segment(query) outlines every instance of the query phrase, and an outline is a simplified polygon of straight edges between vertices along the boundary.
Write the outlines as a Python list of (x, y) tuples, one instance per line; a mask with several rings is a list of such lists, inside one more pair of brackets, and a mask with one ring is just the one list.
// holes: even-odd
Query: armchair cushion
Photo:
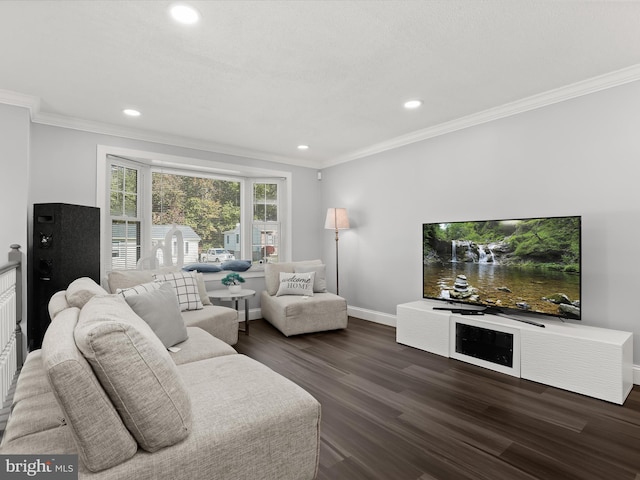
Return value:
[(304, 273), (313, 272), (315, 273), (313, 285), (313, 293), (322, 293), (327, 292), (326, 275), (326, 267), (324, 264), (320, 265), (311, 265), (304, 264), (300, 265), (294, 265), (294, 273)]
[(322, 260), (309, 260), (311, 261), (295, 262), (271, 263), (265, 264), (264, 273), (265, 271), (265, 288), (269, 295), (274, 296), (278, 291), (280, 280), (279, 274), (282, 272), (287, 273), (295, 273), (295, 267), (298, 265), (322, 265)]

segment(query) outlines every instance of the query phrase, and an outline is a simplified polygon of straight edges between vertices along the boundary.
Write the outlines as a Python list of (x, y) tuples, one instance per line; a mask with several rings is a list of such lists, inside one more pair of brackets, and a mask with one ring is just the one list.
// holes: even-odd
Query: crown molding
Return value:
[(78, 130), (99, 134), (109, 135), (160, 144), (180, 147), (228, 155), (267, 161), (310, 168), (317, 168), (314, 162), (290, 158), (239, 147), (174, 135), (144, 130), (85, 120), (56, 114), (38, 112), (32, 115), (32, 122), (46, 125)]
[(40, 99), (34, 96), (12, 91), (0, 89), (0, 103), (10, 105), (27, 108), (30, 112), (30, 117), (33, 118), (34, 113), (40, 110)]
[(0, 89), (0, 103), (28, 108), (32, 122), (52, 126), (60, 127), (101, 134), (203, 151), (316, 169), (326, 168), (373, 155), (386, 151), (496, 120), (629, 83), (640, 80), (640, 63), (617, 71), (602, 75), (519, 100), (394, 138), (341, 156), (326, 160), (305, 160), (286, 157), (239, 147), (185, 137), (91, 121), (50, 113), (41, 112), (41, 100), (35, 96)]
[(173, 135), (114, 125), (101, 122), (97, 122), (51, 113), (42, 112), (40, 98), (34, 96), (12, 91), (0, 89), (0, 104), (6, 104), (25, 108), (29, 110), (31, 122), (46, 125), (71, 129), (93, 133), (120, 137), (124, 138), (192, 149), (203, 151), (291, 165), (308, 168), (318, 168), (317, 163), (311, 160), (303, 160), (285, 157), (249, 149)]
[(572, 84), (483, 111), (394, 138), (322, 163), (322, 169), (369, 156), (403, 146), (457, 131), (506, 117), (529, 111), (632, 82), (640, 80), (640, 63), (617, 71), (595, 77)]

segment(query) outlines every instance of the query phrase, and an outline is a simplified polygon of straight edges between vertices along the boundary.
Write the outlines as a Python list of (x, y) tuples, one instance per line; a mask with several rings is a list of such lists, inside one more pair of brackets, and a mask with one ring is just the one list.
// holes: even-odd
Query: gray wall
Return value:
[[(582, 214), (583, 228), (582, 323), (635, 332), (635, 362), (640, 358), (640, 307), (636, 293), (638, 261), (634, 245), (640, 236), (640, 81), (420, 142), (324, 170), (322, 183), (323, 207), (338, 206), (348, 208), (353, 228), (340, 235), (340, 291), (352, 307), (393, 315), (397, 304), (422, 298), (421, 241), (421, 223)], [(334, 259), (332, 235), (323, 238), (325, 258)], [(328, 273), (330, 284), (333, 273)]]
[(9, 245), (16, 243), (21, 245), (26, 253), (27, 239), (27, 209), (29, 185), (29, 111), (24, 108), (0, 104), (0, 217), (1, 221), (0, 236), (0, 264), (7, 262), (6, 254), (9, 250)]
[(53, 202), (73, 203), (92, 206), (96, 206), (96, 145), (107, 145), (185, 157), (195, 158), (274, 170), (292, 172), (293, 196), (293, 250), (292, 254), (294, 259), (317, 258), (322, 248), (321, 238), (317, 234), (320, 230), (316, 221), (320, 211), (320, 187), (315, 170), (252, 159), (165, 145), (38, 124), (32, 124), (32, 143), (31, 162), (34, 173), (31, 177), (31, 191), (30, 206), (34, 203)]
[(6, 263), (10, 244), (18, 244), (22, 246), (23, 273), (22, 278), (23, 315), (22, 328), (24, 333), (22, 341), (22, 351), (26, 353), (26, 327), (27, 275), (26, 258), (28, 238), (27, 217), (27, 211), (29, 188), (29, 169), (30, 119), (28, 109), (0, 104), (0, 234), (0, 264)]

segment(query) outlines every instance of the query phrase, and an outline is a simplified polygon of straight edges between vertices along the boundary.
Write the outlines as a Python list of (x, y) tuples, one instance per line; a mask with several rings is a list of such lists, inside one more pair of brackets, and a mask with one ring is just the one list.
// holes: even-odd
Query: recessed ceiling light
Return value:
[(411, 100), (404, 103), (404, 107), (407, 109), (415, 109), (421, 106), (423, 102), (420, 100)]
[(300, 150), (308, 150), (310, 146), (302, 144), (300, 146), (299, 144), (297, 148)]
[(132, 109), (124, 109), (123, 112), (125, 115), (133, 117), (137, 117), (141, 115), (141, 114), (138, 110)]
[(197, 23), (200, 18), (199, 12), (194, 8), (184, 4), (174, 4), (170, 9), (171, 15), (177, 22), (190, 25)]

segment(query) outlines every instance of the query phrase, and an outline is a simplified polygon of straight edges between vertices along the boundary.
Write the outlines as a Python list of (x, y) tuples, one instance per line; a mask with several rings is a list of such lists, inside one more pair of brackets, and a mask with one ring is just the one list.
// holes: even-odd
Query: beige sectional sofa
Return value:
[(319, 449), (320, 404), (300, 387), (256, 361), (238, 353), (228, 344), (197, 327), (185, 327), (189, 337), (170, 352), (144, 319), (138, 317), (121, 294), (110, 294), (88, 279), (80, 279), (52, 298), (50, 305), (52, 321), (45, 335), (42, 348), (28, 354), (16, 386), (12, 409), (0, 447), (0, 454), (31, 454), (44, 455), (77, 454), (79, 458), (79, 477), (85, 479), (275, 479), (313, 479), (317, 472)]
[[(265, 264), (265, 289), (261, 294), (261, 308), (263, 318), (272, 324), (286, 336), (322, 331), (348, 328), (347, 304), (345, 299), (332, 293), (327, 292), (325, 277), (325, 267), (321, 260), (312, 260), (296, 262)], [(281, 274), (307, 274), (314, 273), (312, 292), (303, 294), (281, 294)]]

